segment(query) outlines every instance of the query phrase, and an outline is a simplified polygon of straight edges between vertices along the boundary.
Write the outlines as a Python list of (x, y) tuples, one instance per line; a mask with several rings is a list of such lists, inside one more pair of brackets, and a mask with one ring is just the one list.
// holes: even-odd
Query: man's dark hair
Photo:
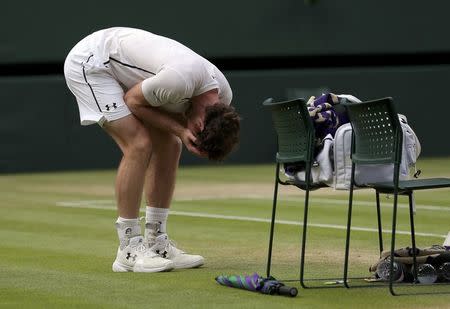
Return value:
[(197, 146), (199, 150), (208, 154), (208, 159), (214, 161), (222, 161), (235, 147), (239, 141), (240, 119), (239, 115), (232, 106), (227, 105), (220, 103), (207, 107), (205, 116), (204, 129), (199, 134), (197, 140)]

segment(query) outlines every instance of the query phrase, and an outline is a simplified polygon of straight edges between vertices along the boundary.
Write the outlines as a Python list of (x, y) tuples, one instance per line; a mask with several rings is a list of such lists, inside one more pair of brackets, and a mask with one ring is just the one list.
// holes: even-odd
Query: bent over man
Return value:
[[(175, 179), (183, 143), (188, 150), (198, 156), (221, 161), (231, 152), (239, 140), (240, 118), (231, 105), (232, 92), (224, 75), (211, 63), (185, 46), (171, 39), (138, 29), (117, 27), (98, 31), (81, 40), (70, 52), (65, 61), (64, 69), (67, 85), (78, 101), (81, 125), (99, 124), (113, 139), (121, 149), (123, 156), (118, 169), (115, 188), (118, 211), (116, 226), (119, 239), (119, 248), (111, 269), (116, 272), (151, 272), (166, 271), (176, 268), (191, 268), (200, 266), (205, 262), (202, 256), (188, 254), (175, 247), (167, 235), (166, 224), (175, 185)], [(138, 216), (143, 191), (147, 203), (145, 230), (142, 234)]]

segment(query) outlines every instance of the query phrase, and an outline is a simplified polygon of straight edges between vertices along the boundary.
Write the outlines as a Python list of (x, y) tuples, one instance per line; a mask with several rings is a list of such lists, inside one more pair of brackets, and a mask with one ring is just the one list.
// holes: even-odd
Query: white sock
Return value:
[[(160, 223), (157, 231), (154, 231), (161, 234), (166, 232), (166, 227), (169, 210), (168, 208), (160, 208), (148, 206), (146, 207), (146, 226), (150, 227), (156, 223)], [(158, 226), (158, 224), (155, 225)]]
[(122, 249), (128, 244), (128, 240), (133, 237), (141, 235), (141, 228), (139, 220), (139, 218), (127, 219), (119, 216), (117, 220), (115, 225), (117, 230), (118, 236), (120, 243), (120, 248)]

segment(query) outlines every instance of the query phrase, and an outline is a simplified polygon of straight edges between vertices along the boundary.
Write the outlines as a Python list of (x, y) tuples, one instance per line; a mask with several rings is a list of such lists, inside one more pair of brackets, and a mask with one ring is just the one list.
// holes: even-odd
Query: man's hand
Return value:
[(203, 118), (201, 117), (195, 117), (191, 116), (191, 117), (187, 119), (187, 128), (192, 132), (196, 134), (200, 133), (204, 128)]
[(189, 151), (194, 154), (200, 157), (205, 158), (207, 157), (207, 153), (203, 152), (202, 152), (197, 148), (195, 135), (188, 129), (185, 129), (180, 135), (180, 137), (183, 143), (188, 150)]
[[(196, 146), (196, 138), (195, 133), (188, 128), (185, 120), (180, 116), (172, 114), (160, 109), (159, 107), (154, 107), (146, 101), (141, 90), (141, 82), (133, 87), (126, 93), (124, 98), (127, 105), (133, 114), (145, 124), (171, 133), (180, 137), (186, 148), (192, 153), (200, 157), (204, 158), (208, 157), (207, 153), (201, 152)], [(200, 118), (195, 120), (197, 120), (193, 126), (196, 131), (203, 128), (203, 124)]]
[(205, 125), (206, 109), (210, 106), (219, 103), (218, 89), (213, 89), (211, 90), (191, 98), (191, 105), (186, 115), (187, 119), (187, 125), (190, 130), (195, 134), (199, 133), (199, 132), (203, 131)]

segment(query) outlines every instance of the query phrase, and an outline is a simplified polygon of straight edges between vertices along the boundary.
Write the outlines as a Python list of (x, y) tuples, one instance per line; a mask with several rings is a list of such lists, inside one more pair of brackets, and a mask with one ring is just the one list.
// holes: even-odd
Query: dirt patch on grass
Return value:
[[(251, 198), (272, 199), (274, 191), (274, 184), (248, 183), (216, 183), (200, 182), (192, 183), (180, 182), (175, 189), (174, 200), (199, 199), (206, 199), (215, 198), (219, 199), (228, 198)], [(69, 184), (65, 183), (61, 184), (53, 183), (50, 185), (22, 185), (15, 188), (20, 192), (49, 193), (56, 193), (79, 194), (84, 196), (89, 195), (96, 197), (114, 197), (114, 184)], [(279, 196), (282, 198), (304, 198), (304, 192), (293, 186), (279, 186)], [(347, 191), (337, 191), (330, 188), (324, 188), (319, 191), (312, 191), (311, 196), (322, 196), (338, 195), (347, 196)]]
[(16, 188), (19, 192), (38, 193), (47, 193), (70, 194), (91, 195), (95, 197), (107, 197), (109, 198), (114, 196), (114, 185), (84, 185), (76, 184), (78, 185), (62, 184), (52, 184), (50, 185), (37, 185), (29, 186), (27, 185), (23, 186), (19, 186)]
[[(256, 198), (269, 199), (273, 198), (274, 190), (274, 185), (272, 184), (249, 183), (221, 184), (210, 184), (205, 182), (205, 183), (188, 184), (184, 183), (179, 184), (175, 190), (174, 199), (188, 199), (227, 198)], [(293, 198), (297, 197), (302, 198), (305, 192), (293, 186), (279, 186), (279, 196)], [(317, 192), (319, 196), (323, 196), (338, 195), (347, 196), (348, 192), (344, 191), (337, 191), (330, 188), (324, 188)]]

